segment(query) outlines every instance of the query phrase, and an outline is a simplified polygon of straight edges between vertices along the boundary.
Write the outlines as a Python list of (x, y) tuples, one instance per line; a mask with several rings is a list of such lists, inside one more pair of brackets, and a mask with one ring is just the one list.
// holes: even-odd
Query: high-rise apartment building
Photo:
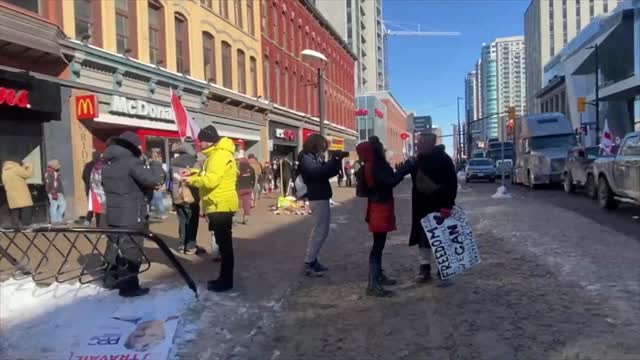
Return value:
[(474, 110), (474, 119), (478, 119), (482, 117), (484, 113), (482, 107), (483, 102), (482, 87), (481, 89), (482, 83), (481, 81), (482, 77), (482, 61), (480, 58), (475, 65), (475, 71), (474, 69), (476, 79), (475, 80), (475, 89), (474, 91), (476, 95), (474, 101), (475, 99)]
[(546, 85), (543, 81), (544, 66), (595, 17), (601, 14), (611, 12), (621, 0), (532, 0), (525, 14), (525, 46), (527, 95), (527, 112), (534, 113), (541, 111), (539, 104), (534, 95)]
[[(497, 52), (496, 56), (497, 76), (498, 108), (500, 123), (504, 123), (507, 116), (503, 114), (513, 105), (516, 109), (516, 114), (521, 115), (526, 113), (526, 92), (524, 48), (524, 36), (514, 36), (516, 37), (500, 38), (496, 39), (496, 48)], [(502, 137), (501, 129), (498, 129), (498, 136)]]
[(476, 108), (475, 110), (477, 93), (476, 92), (476, 80), (477, 78), (475, 70), (467, 74), (465, 80), (465, 111), (464, 115), (466, 121), (471, 121), (475, 119)]
[(315, 6), (344, 39), (349, 45), (358, 58), (356, 73), (356, 91), (360, 94), (367, 92), (386, 90), (387, 86), (385, 59), (384, 31), (382, 13), (382, 0), (315, 0)]
[(483, 45), (481, 52), (482, 66), (481, 89), (483, 98), (482, 111), (488, 118), (481, 122), (483, 128), (482, 131), (486, 140), (498, 137), (498, 100), (497, 75), (496, 42)]

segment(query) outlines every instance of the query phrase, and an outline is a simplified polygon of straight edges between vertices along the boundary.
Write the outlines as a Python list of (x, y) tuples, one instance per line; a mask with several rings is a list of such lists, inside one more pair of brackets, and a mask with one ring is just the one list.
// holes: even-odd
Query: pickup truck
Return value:
[(601, 157), (595, 160), (592, 164), (592, 169), (596, 182), (598, 202), (602, 208), (612, 209), (618, 206), (620, 202), (634, 203), (640, 205), (640, 131), (627, 134), (613, 156)]
[(577, 187), (584, 187), (587, 191), (589, 197), (594, 198), (596, 197), (596, 191), (594, 183), (592, 168), (592, 164), (598, 157), (600, 147), (582, 147), (580, 146), (572, 148), (568, 151), (563, 174), (563, 186), (566, 193), (574, 193)]

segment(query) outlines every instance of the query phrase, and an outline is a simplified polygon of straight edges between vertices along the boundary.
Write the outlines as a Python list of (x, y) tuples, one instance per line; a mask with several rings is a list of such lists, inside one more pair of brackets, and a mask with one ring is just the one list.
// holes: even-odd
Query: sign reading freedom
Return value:
[(472, 230), (465, 213), (462, 208), (455, 206), (450, 217), (446, 219), (442, 218), (439, 213), (431, 213), (420, 221), (429, 241), (439, 273), (440, 279), (445, 280), (453, 277), (479, 263), (480, 259), (477, 246), (472, 234)]

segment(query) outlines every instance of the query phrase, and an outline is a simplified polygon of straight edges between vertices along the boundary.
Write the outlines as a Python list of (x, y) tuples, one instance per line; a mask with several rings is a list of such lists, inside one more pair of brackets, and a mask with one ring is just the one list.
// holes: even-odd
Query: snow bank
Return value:
[[(107, 318), (124, 311), (128, 313), (165, 313), (182, 314), (195, 299), (193, 292), (186, 287), (155, 286), (151, 290), (150, 295), (132, 299), (124, 299), (118, 296), (117, 291), (107, 291), (93, 284), (84, 285), (78, 284), (56, 284), (46, 287), (39, 287), (30, 279), (15, 280), (11, 279), (0, 284), (0, 359), (68, 359), (72, 349), (79, 347), (81, 343), (94, 328), (100, 319)], [(177, 332), (181, 332), (182, 320)]]
[(500, 186), (499, 188), (498, 186), (496, 193), (492, 195), (492, 198), (497, 199), (502, 199), (509, 198), (513, 197), (508, 193), (506, 187), (504, 186)]

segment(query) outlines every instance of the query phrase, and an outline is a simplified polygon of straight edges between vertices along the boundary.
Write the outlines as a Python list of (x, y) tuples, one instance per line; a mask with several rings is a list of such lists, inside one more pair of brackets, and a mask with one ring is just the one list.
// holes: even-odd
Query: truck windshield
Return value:
[(481, 159), (483, 160), (472, 160), (469, 162), (469, 166), (491, 166), (492, 164), (493, 163), (489, 160)]
[(561, 135), (553, 135), (549, 136), (537, 137), (531, 139), (531, 146), (532, 150), (537, 150), (549, 148), (561, 148), (575, 146), (576, 142), (575, 135), (571, 134), (565, 134)]

